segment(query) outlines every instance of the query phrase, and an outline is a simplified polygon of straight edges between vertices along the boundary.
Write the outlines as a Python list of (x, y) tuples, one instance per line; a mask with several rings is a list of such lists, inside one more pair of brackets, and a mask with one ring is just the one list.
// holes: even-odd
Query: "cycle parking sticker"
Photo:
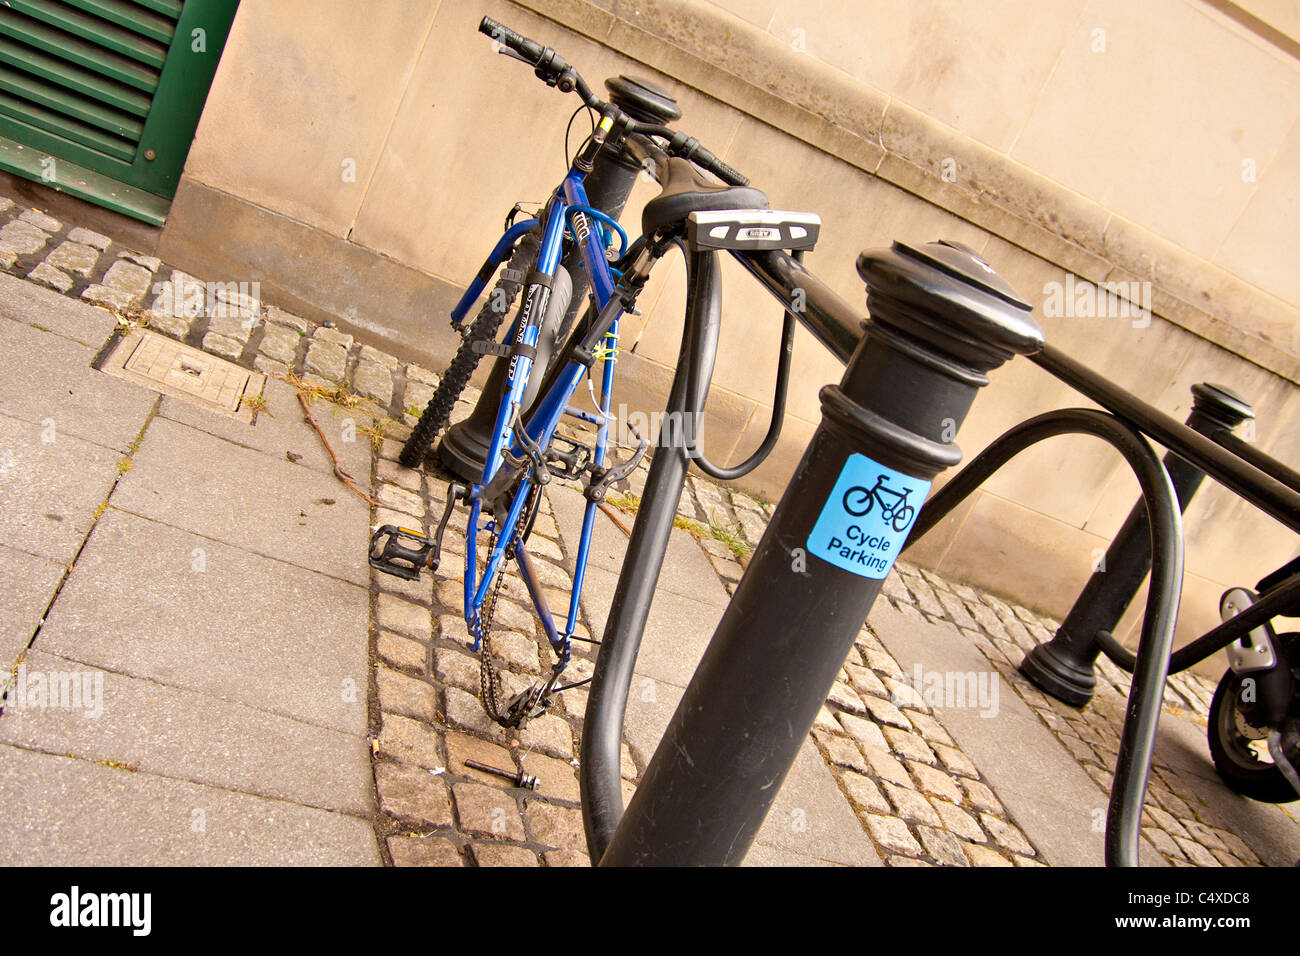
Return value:
[(828, 562), (863, 577), (882, 579), (887, 576), (928, 493), (930, 482), (912, 477), (879, 464), (860, 454), (853, 454), (848, 459), (807, 540), (807, 551)]

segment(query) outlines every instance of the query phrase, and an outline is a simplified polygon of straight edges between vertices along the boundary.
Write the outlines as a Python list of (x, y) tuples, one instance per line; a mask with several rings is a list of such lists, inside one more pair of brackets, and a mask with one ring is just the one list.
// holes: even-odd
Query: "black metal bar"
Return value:
[[(1140, 500), (1132, 509), (1106, 551), (1102, 564), (1095, 569), (1052, 639), (1034, 648), (1025, 658), (1020, 669), (1038, 688), (1073, 706), (1083, 707), (1092, 697), (1096, 684), (1094, 668), (1097, 655), (1108, 648), (1100, 633), (1113, 634), (1151, 568), (1150, 536), (1145, 507)], [(1199, 434), (1221, 443), (1219, 435), (1255, 415), (1249, 405), (1238, 395), (1222, 387), (1203, 383), (1193, 386), (1193, 406), (1185, 425)], [(1163, 461), (1173, 485), (1180, 510), (1184, 512), (1206, 476), (1203, 471), (1173, 451), (1166, 454)]]
[(620, 767), (623, 723), (634, 666), (689, 465), (685, 437), (673, 425), (682, 422), (687, 430), (695, 427), (706, 400), (716, 354), (720, 322), (719, 267), (715, 252), (688, 256), (688, 309), (681, 348), (667, 407), (669, 413), (660, 434), (601, 641), (584, 720), (579, 769), (584, 824), (591, 860), (599, 863), (623, 814)]
[(787, 252), (773, 251), (760, 253), (731, 253), (786, 310), (790, 312), (840, 361), (846, 363), (853, 354), (860, 340), (863, 322), (860, 311), (851, 306)]
[(1255, 467), (1275, 478), (1295, 491), (1300, 492), (1300, 473), (1263, 452), (1256, 446), (1229, 432), (1219, 431), (1211, 437), (1223, 447)]
[[(1029, 307), (974, 252), (949, 244), (932, 244), (916, 249), (895, 242), (893, 249), (862, 254), (857, 267), (867, 283), (871, 321), (839, 384), (821, 389), (822, 419), (600, 863), (604, 865), (734, 865), (744, 857), (864, 621), (916, 513), (905, 502), (922, 500), (931, 477), (961, 459), (948, 429), (966, 415), (989, 370), (1042, 343)], [(894, 504), (870, 498), (883, 488)], [(880, 504), (873, 514), (862, 495)], [(857, 535), (860, 548), (843, 546)]]
[(1106, 836), (1107, 862), (1113, 865), (1136, 866), (1141, 815), (1173, 639), (1183, 574), (1183, 545), (1181, 514), (1168, 472), (1139, 431), (1114, 416), (1091, 409), (1065, 409), (1041, 415), (1017, 425), (995, 440), (926, 504), (908, 540), (908, 546), (929, 530), (1011, 458), (1038, 442), (1058, 435), (1073, 433), (1091, 434), (1108, 442), (1122, 454), (1138, 478), (1148, 519), (1152, 574), (1137, 657), (1137, 671), (1131, 685), (1111, 793)]
[[(1287, 579), (1265, 594), (1247, 610), (1223, 622), (1171, 655), (1168, 673), (1176, 673), (1193, 666), (1279, 615), (1293, 615), (1300, 604), (1300, 574)], [(1108, 657), (1120, 668), (1130, 672), (1134, 670), (1136, 658), (1111, 637), (1099, 636), (1099, 640)]]
[(1046, 345), (1039, 353), (1030, 356), (1031, 360), (1097, 403), (1133, 425), (1161, 445), (1185, 459), (1219, 482), (1294, 531), (1300, 532), (1300, 493), (1207, 438), (1199, 434), (1052, 347)]

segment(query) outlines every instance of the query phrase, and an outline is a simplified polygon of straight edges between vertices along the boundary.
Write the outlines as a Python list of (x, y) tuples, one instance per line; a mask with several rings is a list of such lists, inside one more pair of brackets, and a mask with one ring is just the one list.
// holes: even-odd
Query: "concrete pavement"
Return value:
[[(10, 276), (0, 275), (0, 575), (0, 652), (12, 688), (0, 721), (0, 859), (7, 864), (369, 864), (379, 859), (370, 821), (374, 803), (367, 732), (369, 590), (353, 549), (336, 545), (363, 539), (369, 506), (340, 489), (315, 433), (302, 420), (293, 388), (270, 381), (266, 408), (250, 426), (96, 371), (90, 364), (115, 330), (112, 314)], [(369, 473), (367, 442), (343, 443), (338, 420), (323, 414), (321, 424), (360, 475)], [(75, 680), (83, 695), (56, 702), (37, 688)]]

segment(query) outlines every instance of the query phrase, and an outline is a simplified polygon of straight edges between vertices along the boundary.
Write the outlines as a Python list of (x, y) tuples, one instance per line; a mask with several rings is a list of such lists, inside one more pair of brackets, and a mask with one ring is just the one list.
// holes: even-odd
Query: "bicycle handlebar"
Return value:
[(701, 145), (698, 140), (678, 132), (673, 137), (669, 145), (669, 152), (688, 159), (732, 186), (747, 186), (750, 180)]
[(478, 28), (480, 32), (491, 37), (503, 45), (513, 50), (528, 61), (532, 65), (536, 66), (541, 58), (545, 48), (540, 44), (514, 32), (502, 24), (488, 17), (484, 17)]
[[(537, 76), (566, 93), (576, 90), (587, 106), (602, 112), (611, 107), (596, 97), (582, 77), (552, 49), (519, 34), (489, 17), (484, 17), (479, 25), (479, 31), (495, 40), (519, 59), (534, 67)], [(732, 186), (747, 186), (750, 180), (702, 146), (697, 139), (664, 126), (639, 122), (624, 114), (622, 118), (626, 132), (660, 137), (668, 141), (668, 153), (688, 160)]]
[[(745, 186), (749, 184), (749, 179), (725, 163), (704, 147), (694, 138), (662, 126), (649, 126), (633, 123), (626, 141), (627, 151), (638, 161), (651, 160), (657, 169), (665, 168), (668, 156), (677, 156), (689, 160), (732, 186)], [(650, 136), (659, 136), (669, 141), (666, 151), (652, 140)]]
[(697, 157), (694, 161), (700, 164), (708, 171), (716, 175), (722, 180), (732, 186), (747, 186), (750, 180), (739, 172), (705, 150), (706, 157)]

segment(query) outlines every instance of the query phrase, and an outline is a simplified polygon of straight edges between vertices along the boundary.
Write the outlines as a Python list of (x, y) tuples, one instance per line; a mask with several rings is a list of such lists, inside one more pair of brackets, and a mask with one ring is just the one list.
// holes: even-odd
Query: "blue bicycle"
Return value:
[[(575, 154), (567, 174), (537, 216), (517, 221), (518, 206), (509, 214), (505, 232), (451, 314), (459, 328), (503, 262), (510, 260), (442, 383), (403, 452), (403, 463), (419, 464), (479, 357), (496, 353), (504, 369), (496, 395), (490, 380), (483, 401), (495, 402), (481, 474), (475, 482), (449, 483), (446, 507), (433, 537), (386, 524), (370, 538), (371, 567), (409, 579), (438, 566), (442, 539), (453, 509), (462, 502), (468, 509), (463, 613), (476, 650), (483, 652), (505, 566), (514, 560), (557, 660), (548, 676), (502, 703), (499, 677), (487, 654), (482, 652), (482, 699), (488, 714), (503, 726), (516, 727), (546, 711), (561, 687), (558, 680), (569, 663), (596, 511), (612, 485), (636, 469), (649, 444), (638, 434), (636, 451), (622, 464), (607, 466), (611, 398), (621, 316), (632, 310), (655, 263), (685, 240), (700, 248), (754, 251), (812, 248), (820, 223), (815, 215), (771, 211), (765, 196), (693, 138), (598, 98), (578, 73), (553, 51), (485, 17), (478, 29), (499, 42), (499, 51), (527, 63), (541, 80), (564, 93), (576, 92), (593, 117), (591, 132)], [(554, 619), (525, 546), (546, 484), (554, 478), (585, 482), (586, 503), (568, 613), (561, 623)], [(613, 216), (591, 204), (584, 184), (599, 160), (614, 155), (630, 170), (650, 169), (664, 188), (642, 213), (642, 236), (633, 243)], [(591, 291), (589, 309), (566, 337), (563, 325), (575, 294), (571, 268), (579, 265)], [(623, 95), (660, 117), (674, 114), (662, 104), (662, 94), (646, 84), (621, 78)], [(555, 430), (565, 415), (596, 426), (593, 448), (581, 447)], [(520, 289), (523, 301), (503, 343), (495, 343), (495, 333)], [(787, 320), (778, 397), (782, 406), (793, 325)], [(571, 397), (587, 378), (595, 411), (574, 408)], [(774, 434), (761, 451), (741, 468), (752, 468), (773, 444)], [(490, 535), (481, 571), (478, 534)], [(690, 439), (685, 440), (703, 468), (711, 468)], [(722, 180), (720, 184), (702, 176), (701, 168)], [(718, 469), (729, 476), (743, 471)]]

